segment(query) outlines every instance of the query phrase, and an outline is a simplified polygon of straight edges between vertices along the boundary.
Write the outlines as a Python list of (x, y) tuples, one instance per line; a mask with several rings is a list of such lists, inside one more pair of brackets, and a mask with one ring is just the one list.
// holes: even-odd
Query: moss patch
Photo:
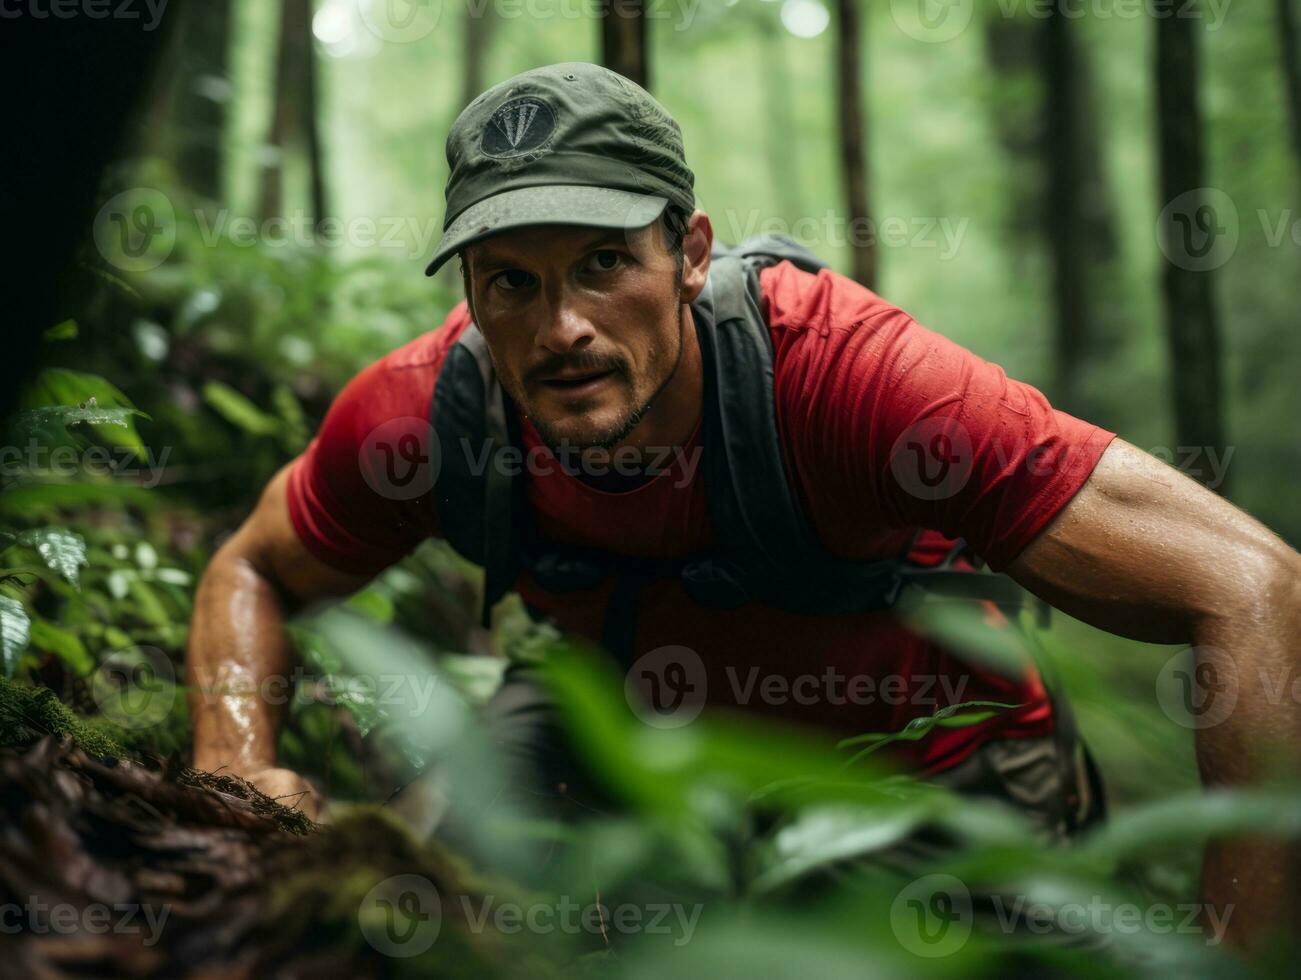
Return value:
[(25, 686), (0, 678), (0, 747), (23, 747), (47, 735), (68, 736), (89, 755), (104, 758), (119, 758), (127, 755), (121, 741), (109, 732), (109, 726), (100, 721), (92, 723), (80, 717), (59, 700), (55, 692), (47, 688)]

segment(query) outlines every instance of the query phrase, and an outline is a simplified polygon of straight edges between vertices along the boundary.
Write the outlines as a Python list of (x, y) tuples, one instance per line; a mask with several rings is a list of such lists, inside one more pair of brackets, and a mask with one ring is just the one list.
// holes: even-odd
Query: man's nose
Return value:
[(557, 354), (569, 353), (590, 343), (595, 336), (595, 328), (587, 317), (564, 293), (547, 298), (544, 321), (536, 336), (537, 345)]

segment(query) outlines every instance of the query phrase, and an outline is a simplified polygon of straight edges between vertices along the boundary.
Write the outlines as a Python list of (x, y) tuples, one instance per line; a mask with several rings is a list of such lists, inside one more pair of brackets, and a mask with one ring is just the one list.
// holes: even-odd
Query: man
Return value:
[[(521, 504), (486, 521), (526, 521), (547, 540), (650, 568), (718, 547), (718, 493), (765, 494), (772, 488), (707, 486), (702, 476), (721, 451), (709, 423), (738, 409), (717, 404), (717, 384), (746, 381), (709, 372), (722, 363), (705, 299), (718, 289), (711, 220), (696, 205), (677, 123), (641, 88), (595, 65), (568, 63), (528, 71), (488, 90), (463, 111), (448, 136), (447, 222), (429, 273), (459, 254), (467, 299), (435, 330), (369, 366), (339, 395), (312, 446), (270, 482), (253, 514), (214, 558), (200, 585), (189, 650), (192, 681), (200, 692), (257, 686), (290, 665), (281, 621), (290, 605), (354, 591), (429, 535), (465, 536), (455, 493), (429, 462), (440, 451), (447, 469), (456, 447), (432, 444), (430, 428), (463, 411), (471, 429), (492, 412), (485, 391), (503, 391), (500, 413), (529, 468)], [(769, 392), (786, 477), (825, 554), (862, 563), (903, 554), (914, 566), (936, 565), (963, 538), (983, 560), (1053, 606), (1111, 632), (1145, 641), (1196, 645), (1203, 664), (1242, 679), (1236, 708), (1220, 724), (1197, 731), (1197, 758), (1207, 785), (1241, 785), (1261, 776), (1273, 748), (1295, 744), (1301, 711), (1246, 678), (1290, 674), (1301, 617), (1301, 557), (1247, 514), (1111, 433), (1051, 408), (1040, 393), (938, 335), (847, 278), (780, 260), (758, 272), (756, 306), (771, 342)], [(674, 574), (641, 575), (630, 601), (617, 573), (562, 588), (546, 586), (537, 565), (511, 580), (535, 614), (598, 643), (620, 633), (625, 658), (688, 649), (711, 700), (848, 734), (893, 731), (948, 704), (982, 700), (1008, 706), (979, 726), (945, 729), (896, 753), (899, 761), (961, 789), (1020, 798), (1046, 829), (1062, 831), (1087, 818), (1087, 784), (1054, 744), (1054, 706), (1032, 667), (1012, 677), (975, 667), (904, 629), (889, 607), (810, 614), (774, 601), (704, 604)], [(274, 796), (311, 792), (299, 775), (276, 767), (277, 709), (254, 698), (194, 696), (195, 766), (237, 771)], [(1285, 862), (1277, 845), (1218, 841), (1206, 852), (1205, 899), (1237, 907), (1230, 926), (1244, 942), (1284, 897)], [(539, 743), (548, 727), (516, 724), (540, 713), (533, 690), (512, 683), (498, 697), (497, 714), (550, 781), (567, 770)], [(768, 679), (796, 680), (827, 669), (826, 677), (878, 681), (871, 696), (772, 697)], [(445, 381), (448, 365), (479, 344), (483, 382), (458, 388)], [(958, 466), (960, 477), (935, 488), (935, 466)], [(401, 464), (424, 465), (423, 482), (400, 478)]]

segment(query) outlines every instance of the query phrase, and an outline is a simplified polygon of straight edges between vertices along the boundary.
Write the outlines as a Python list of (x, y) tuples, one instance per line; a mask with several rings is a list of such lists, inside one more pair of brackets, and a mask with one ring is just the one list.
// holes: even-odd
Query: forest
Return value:
[[(1012, 704), (958, 700), (901, 728), (832, 741), (807, 730), (709, 711), (683, 728), (644, 723), (609, 657), (531, 615), (514, 592), (483, 623), (484, 570), (434, 538), (339, 602), (305, 604), (286, 624), (290, 674), (253, 695), (276, 707), (278, 764), (309, 781), (329, 810), (310, 811), (296, 794), (268, 795), (235, 772), (194, 768), (192, 712), (205, 695), (188, 669), (199, 581), (276, 474), (307, 449), (338, 393), (372, 362), (440, 326), (466, 296), (456, 261), (422, 275), (444, 229), (448, 129), (481, 92), (523, 70), (570, 61), (604, 65), (647, 89), (679, 123), (697, 200), (722, 243), (779, 234), (1074, 415), (1121, 436), (1301, 547), (1298, 273), (1301, 250), (1301, 5), (1294, 0), (801, 0), (26, 0), (2, 6), (14, 101), (2, 214), (14, 237), (0, 479), (0, 976), (70, 976), (828, 977), (1269, 977), (1295, 972), (1301, 859), (1279, 868), (1285, 900), (1248, 950), (1224, 938), (1231, 921), (1201, 901), (1202, 852), (1208, 840), (1241, 836), (1295, 844), (1301, 832), (1301, 776), (1288, 769), (1255, 786), (1203, 788), (1194, 747), (1210, 704), (1191, 701), (1192, 649), (1121, 638), (1035, 600), (999, 630), (970, 603), (923, 602), (900, 614), (909, 629), (990, 670), (1030, 662), (1065, 695), (1105, 783), (1109, 818), (1064, 847), (1041, 843), (1020, 814), (895, 771), (888, 752), (985, 722)], [(508, 770), (481, 718), (509, 665), (539, 669), (571, 735), (619, 808), (574, 827), (497, 801)], [(928, 827), (963, 844), (908, 870), (856, 863)], [(1282, 711), (1301, 702), (1296, 664), (1268, 682)], [(454, 835), (439, 828), (449, 797), (473, 817)], [(993, 883), (1018, 898), (989, 912), (978, 898)]]

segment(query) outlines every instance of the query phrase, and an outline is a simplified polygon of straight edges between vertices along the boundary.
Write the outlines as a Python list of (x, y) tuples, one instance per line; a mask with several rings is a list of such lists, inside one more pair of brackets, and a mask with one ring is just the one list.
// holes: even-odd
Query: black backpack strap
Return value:
[[(720, 555), (687, 565), (682, 575), (691, 595), (706, 605), (737, 606), (753, 600), (798, 612), (836, 614), (890, 608), (908, 584), (952, 595), (991, 600), (1005, 608), (1018, 609), (1025, 593), (1007, 577), (915, 565), (902, 556), (869, 561), (841, 558), (828, 552), (813, 529), (787, 476), (775, 406), (771, 336), (760, 305), (759, 270), (801, 250), (797, 244), (770, 235), (714, 256), (706, 288), (693, 307), (704, 366), (704, 471), (710, 515)], [(760, 253), (758, 242), (768, 242), (773, 251)]]
[(694, 596), (714, 604), (739, 605), (751, 600), (775, 599), (781, 582), (813, 556), (809, 529), (786, 476), (775, 410), (771, 341), (759, 304), (758, 272), (754, 263), (730, 254), (713, 259), (706, 285), (693, 308), (704, 368), (702, 434), (705, 447), (703, 466), (709, 511), (721, 557), (696, 564), (684, 574)]
[(500, 455), (518, 443), (516, 412), (497, 382), (485, 339), (473, 323), (449, 350), (437, 380), (431, 404), (431, 420), (441, 457), (433, 496), (439, 530), (460, 555), (486, 569), (481, 621), (487, 627), (492, 608), (511, 589), (519, 570), (519, 548), (515, 525), (523, 504), (524, 481), (513, 478)]

